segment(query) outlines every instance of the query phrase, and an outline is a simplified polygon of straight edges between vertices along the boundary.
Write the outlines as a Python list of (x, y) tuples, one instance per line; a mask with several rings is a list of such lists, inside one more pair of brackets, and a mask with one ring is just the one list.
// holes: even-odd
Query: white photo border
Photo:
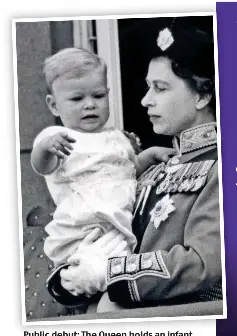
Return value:
[[(140, 321), (144, 322), (149, 321), (163, 321), (190, 320), (223, 319), (227, 318), (226, 287), (225, 258), (224, 229), (223, 198), (222, 173), (221, 139), (220, 107), (219, 96), (219, 83), (218, 60), (217, 22), (216, 12), (189, 12), (185, 13), (172, 13), (152, 14), (120, 15), (107, 15), (103, 16), (99, 15), (93, 16), (51, 17), (12, 19), (12, 26), (13, 58), (14, 82), (15, 121), (16, 145), (17, 171), (18, 208), (19, 226), (20, 261), (21, 275), (21, 293), (22, 315), (22, 323), (24, 326), (37, 325), (53, 325), (99, 323), (124, 322), (129, 322)], [(150, 18), (173, 17), (180, 17), (184, 16), (213, 16), (213, 22), (214, 47), (215, 69), (216, 106), (217, 125), (218, 163), (219, 185), (220, 224), (221, 234), (221, 248), (222, 270), (223, 309), (223, 315), (192, 316), (162, 317), (127, 318), (111, 319), (102, 319), (86, 320), (88, 319), (80, 320), (73, 319), (65, 320), (55, 320), (50, 318), (39, 320), (26, 321), (25, 298), (24, 269), (23, 234), (22, 211), (21, 177), (20, 154), (19, 116), (18, 97), (17, 59), (16, 40), (16, 23), (23, 22), (59, 21), (78, 20), (118, 19), (129, 18), (133, 19), (138, 18)]]

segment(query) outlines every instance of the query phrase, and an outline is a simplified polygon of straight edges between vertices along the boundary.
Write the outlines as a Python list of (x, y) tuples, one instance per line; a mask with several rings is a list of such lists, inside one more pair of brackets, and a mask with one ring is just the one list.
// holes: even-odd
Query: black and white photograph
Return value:
[(21, 19), (13, 21), (13, 34), (16, 130), (18, 169), (19, 227), (19, 252), (21, 257), (22, 293), (22, 319), (26, 324), (48, 322), (77, 323), (87, 320), (107, 321), (125, 319), (140, 320), (150, 318), (158, 320), (176, 319), (223, 318), (226, 312), (224, 250), (224, 231), (222, 193), (218, 73), (216, 18), (212, 12), (155, 16), (148, 15), (112, 17)]

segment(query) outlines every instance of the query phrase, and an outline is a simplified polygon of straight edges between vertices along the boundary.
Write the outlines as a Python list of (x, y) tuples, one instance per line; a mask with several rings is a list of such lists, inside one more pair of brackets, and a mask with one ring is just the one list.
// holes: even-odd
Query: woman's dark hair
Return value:
[(175, 75), (181, 78), (186, 81), (190, 88), (198, 93), (202, 96), (203, 95), (204, 96), (208, 94), (211, 95), (211, 99), (208, 105), (211, 109), (215, 117), (216, 104), (215, 87), (215, 83), (214, 78), (212, 79), (200, 77), (193, 74), (192, 73), (189, 69), (181, 67), (178, 63), (172, 60), (171, 61), (171, 66), (173, 71)]

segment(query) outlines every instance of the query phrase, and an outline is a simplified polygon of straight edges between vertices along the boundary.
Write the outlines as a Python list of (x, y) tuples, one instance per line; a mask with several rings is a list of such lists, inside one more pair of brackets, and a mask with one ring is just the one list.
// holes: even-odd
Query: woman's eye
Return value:
[(162, 92), (166, 90), (166, 88), (165, 87), (161, 87), (157, 86), (156, 89), (158, 92)]
[(163, 92), (164, 91), (168, 89), (165, 87), (157, 86), (153, 85), (155, 86), (151, 86), (147, 85), (146, 89), (148, 92), (151, 88), (151, 87), (155, 90), (159, 92)]

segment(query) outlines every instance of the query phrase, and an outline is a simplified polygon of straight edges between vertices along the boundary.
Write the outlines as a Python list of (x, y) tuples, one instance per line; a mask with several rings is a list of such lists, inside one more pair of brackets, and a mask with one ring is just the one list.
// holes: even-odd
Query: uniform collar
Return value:
[(183, 154), (190, 152), (206, 147), (217, 144), (217, 137), (216, 126), (217, 128), (216, 122), (210, 122), (212, 123), (208, 123), (197, 126), (186, 130), (181, 133), (180, 138), (174, 137), (173, 142), (174, 148), (175, 148), (178, 155), (180, 156)]

